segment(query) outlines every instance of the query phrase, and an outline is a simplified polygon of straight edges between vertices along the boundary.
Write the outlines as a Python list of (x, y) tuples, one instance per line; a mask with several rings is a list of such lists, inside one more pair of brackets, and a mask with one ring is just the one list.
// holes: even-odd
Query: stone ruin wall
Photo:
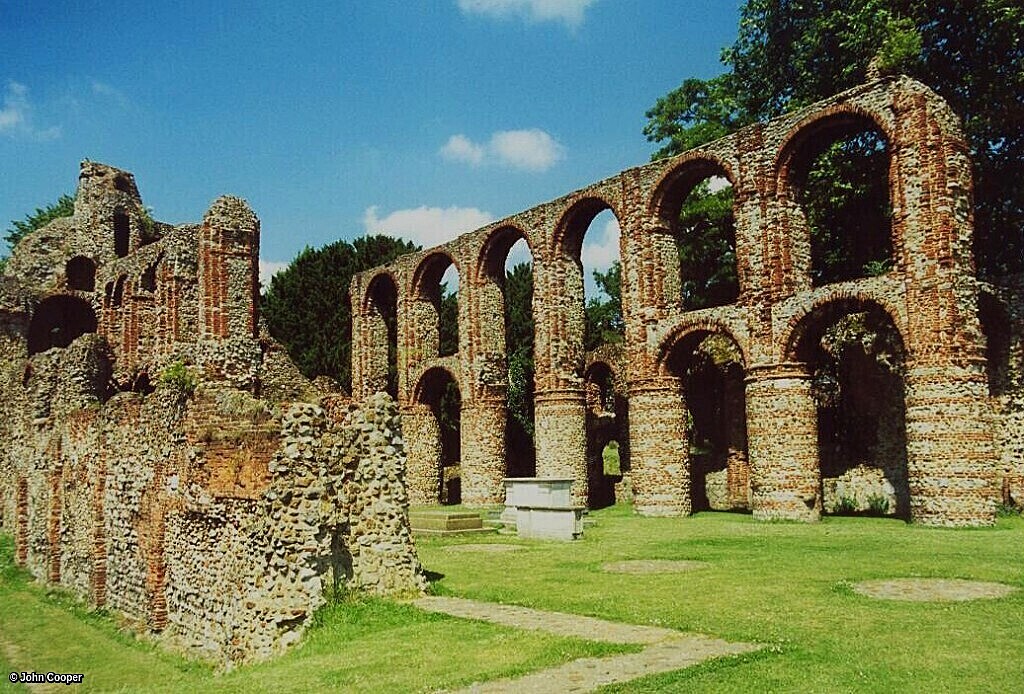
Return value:
[[(985, 288), (974, 272), (971, 163), (958, 118), (935, 92), (908, 77), (898, 76), (874, 81), (764, 124), (752, 126), (690, 152), (628, 170), (577, 191), (353, 278), (353, 394), (358, 398), (386, 387), (389, 296), (397, 319), (398, 399), (405, 419), (410, 461), (410, 492), (415, 503), (438, 502), (437, 425), (429, 406), (439, 373), (458, 384), (462, 399), (462, 499), (468, 506), (500, 503), (505, 464), (504, 435), (506, 381), (501, 280), (505, 254), (516, 239), (526, 239), (534, 261), (536, 474), (575, 477), (574, 501), (586, 502), (589, 466), (583, 318), (582, 237), (595, 214), (610, 208), (621, 227), (622, 301), (625, 324), (624, 393), (628, 402), (628, 448), (636, 510), (649, 515), (688, 514), (692, 505), (688, 434), (679, 376), (668, 367), (669, 356), (709, 335), (726, 335), (742, 354), (747, 451), (731, 474), (731, 498), (741, 500), (748, 480), (749, 506), (758, 518), (818, 519), (824, 508), (817, 416), (806, 352), (816, 331), (831, 318), (870, 309), (889, 317), (904, 346), (905, 449), (889, 456), (903, 461), (909, 518), (918, 523), (961, 526), (992, 524), (1001, 488), (1018, 488), (1021, 468), (1021, 297), (1019, 280), (1005, 280), (989, 291), (1013, 321), (1009, 384), (997, 398), (990, 397), (986, 340), (979, 317), (979, 298)], [(792, 173), (814, 141), (852, 125), (879, 129), (888, 144), (893, 268), (884, 275), (814, 286), (811, 277), (810, 233)], [(687, 312), (680, 307), (681, 287), (674, 235), (679, 207), (693, 186), (710, 175), (726, 177), (733, 186), (739, 297), (733, 304)], [(450, 262), (460, 271), (457, 354), (439, 357), (436, 301), (427, 289)]]
[[(396, 404), (383, 394), (352, 406), (343, 394), (322, 392), (303, 378), (260, 325), (257, 310), (258, 221), (241, 200), (218, 199), (199, 225), (167, 226), (147, 219), (131, 174), (88, 161), (83, 164), (74, 215), (26, 237), (10, 259), (0, 292), (0, 436), (0, 527), (15, 538), (16, 560), (41, 581), (70, 589), (94, 605), (118, 610), (168, 643), (227, 665), (271, 656), (297, 640), (313, 612), (334, 591), (358, 590), (383, 595), (418, 593), (426, 587), (408, 527), (404, 445)], [(72, 271), (72, 258), (89, 258), (95, 271), (92, 282)]]

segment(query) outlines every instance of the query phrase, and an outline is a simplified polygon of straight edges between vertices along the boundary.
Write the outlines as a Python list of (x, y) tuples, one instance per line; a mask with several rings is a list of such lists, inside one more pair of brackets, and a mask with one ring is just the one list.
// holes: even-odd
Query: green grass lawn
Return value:
[[(998, 581), (1024, 588), (1024, 518), (1004, 518), (992, 529), (958, 531), (922, 528), (880, 518), (830, 518), (816, 525), (754, 522), (749, 516), (707, 513), (683, 520), (634, 518), (624, 506), (594, 513), (582, 540), (571, 544), (531, 542), (489, 535), (461, 539), (419, 538), (416, 542), (426, 569), (437, 575), (433, 592), (596, 616), (617, 621), (656, 625), (767, 645), (763, 651), (628, 683), (620, 691), (1021, 691), (1024, 687), (1024, 589), (1003, 599), (958, 603), (909, 603), (874, 600), (852, 592), (850, 582), (866, 579), (908, 576), (945, 577)], [(418, 691), (452, 687), (522, 673), (580, 657), (633, 650), (548, 636), (426, 613), (407, 605), (378, 600), (343, 601), (323, 609), (300, 647), (271, 662), (223, 673), (169, 654), (119, 628), (112, 618), (88, 612), (68, 599), (40, 588), (11, 566), (11, 540), (0, 537), (0, 668), (87, 673), (84, 691)], [(703, 560), (708, 567), (682, 574), (642, 575), (606, 573), (599, 568), (606, 561), (649, 558)], [(467, 542), (504, 542), (524, 545), (524, 551), (503, 553), (452, 551), (449, 547)]]

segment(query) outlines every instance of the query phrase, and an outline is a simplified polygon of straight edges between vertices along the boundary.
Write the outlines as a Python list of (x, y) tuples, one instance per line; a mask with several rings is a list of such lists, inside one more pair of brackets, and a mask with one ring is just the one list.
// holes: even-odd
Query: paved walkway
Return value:
[(462, 691), (476, 694), (514, 692), (537, 694), (568, 692), (589, 692), (605, 685), (624, 682), (643, 676), (682, 669), (715, 657), (748, 652), (762, 648), (758, 644), (730, 642), (698, 634), (690, 634), (663, 628), (624, 624), (589, 617), (448, 597), (427, 597), (414, 601), (415, 605), (425, 610), (471, 619), (476, 619), (522, 629), (542, 631), (560, 636), (613, 643), (646, 645), (642, 652), (601, 658), (584, 658), (518, 678), (499, 680), (474, 685)]

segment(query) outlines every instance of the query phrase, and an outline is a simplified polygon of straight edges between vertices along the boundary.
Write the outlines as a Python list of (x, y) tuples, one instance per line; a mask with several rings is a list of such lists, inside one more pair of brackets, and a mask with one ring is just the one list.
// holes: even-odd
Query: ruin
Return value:
[(408, 527), (404, 447), (396, 404), (383, 393), (353, 405), (342, 394), (322, 390), (302, 377), (261, 325), (258, 310), (259, 222), (243, 201), (225, 196), (214, 202), (201, 223), (170, 226), (150, 219), (131, 174), (94, 162), (83, 162), (73, 214), (23, 238), (9, 260), (0, 287), (0, 413), (0, 527), (15, 538), (16, 560), (41, 580), (70, 589), (95, 605), (115, 609), (166, 641), (226, 665), (273, 655), (297, 640), (309, 618), (332, 590), (361, 590), (382, 595), (419, 594), (426, 585)]
[[(409, 454), (409, 489), (415, 504), (441, 501), (442, 450), (436, 408), (444, 382), (455, 383), (461, 396), (461, 499), (466, 505), (500, 504), (507, 470), (505, 430), (508, 376), (502, 316), (502, 267), (512, 243), (525, 238), (532, 255), (534, 276), (536, 475), (574, 478), (573, 503), (588, 503), (603, 443), (618, 436), (639, 514), (686, 515), (701, 497), (710, 507), (750, 509), (757, 518), (811, 520), (849, 503), (853, 509), (869, 503), (918, 523), (955, 527), (994, 523), (997, 502), (1024, 498), (1022, 346), (1022, 277), (981, 282), (973, 266), (972, 167), (957, 117), (936, 93), (907, 76), (878, 79), (767, 123), (755, 125), (694, 150), (627, 171), (353, 278), (353, 391), (357, 400), (389, 386), (397, 391)], [(873, 222), (889, 227), (872, 248), (861, 248), (856, 239), (840, 239), (859, 264), (875, 263), (874, 272), (826, 276), (802, 201), (800, 177), (822, 147), (852, 133), (874, 133), (885, 156), (890, 213)], [(686, 310), (676, 242), (682, 200), (710, 176), (728, 180), (734, 191), (736, 294), (708, 308)], [(611, 209), (621, 227), (622, 299), (625, 335), (622, 358), (606, 360), (583, 351), (582, 237), (596, 214)], [(894, 337), (889, 370), (871, 370), (861, 354), (836, 354), (833, 336), (858, 321), (881, 326)], [(439, 342), (439, 300), (427, 290), (443, 268), (454, 264), (460, 273), (457, 352), (449, 355)], [(817, 373), (833, 367), (845, 401), (823, 405), (815, 393)], [(689, 435), (702, 426), (719, 447), (718, 462), (696, 459)], [(389, 355), (397, 355), (397, 385), (389, 381)], [(844, 441), (836, 431), (860, 426), (866, 430)], [(617, 383), (613, 400), (600, 393), (610, 377)]]
[[(353, 398), (302, 376), (261, 324), (258, 306), (259, 220), (242, 200), (216, 199), (200, 223), (172, 226), (151, 219), (130, 173), (87, 160), (82, 165), (73, 214), (26, 236), (13, 252), (0, 283), (0, 527), (15, 538), (16, 560), (38, 578), (128, 615), (169, 642), (228, 664), (270, 656), (296, 641), (312, 613), (335, 587), (391, 595), (421, 592), (425, 583), (409, 531), (408, 506), (455, 498), (475, 507), (503, 504), (505, 477), (523, 477), (521, 462), (508, 460), (506, 397), (509, 383), (502, 269), (512, 244), (525, 239), (533, 258), (536, 476), (573, 479), (568, 506), (607, 503), (610, 494), (631, 493), (640, 515), (687, 515), (698, 507), (751, 510), (757, 518), (811, 521), (839, 508), (869, 505), (926, 525), (973, 526), (993, 523), (998, 502), (1024, 501), (1024, 276), (980, 281), (973, 262), (971, 164), (957, 118), (934, 92), (907, 77), (886, 77), (684, 154), (638, 167), (353, 278)], [(823, 143), (868, 129), (884, 142), (889, 204), (880, 244), (865, 251), (846, 239), (851, 255), (876, 271), (826, 277), (802, 202), (800, 177)], [(682, 201), (711, 176), (732, 184), (737, 286), (705, 308), (687, 306), (677, 244)], [(584, 353), (582, 238), (594, 217), (611, 209), (621, 226), (623, 345)], [(441, 334), (439, 278), (453, 264), (460, 274), (457, 334)], [(622, 478), (613, 488), (597, 466), (613, 441), (622, 459)], [(440, 402), (454, 393), (459, 412), (457, 437), (441, 429)], [(889, 342), (847, 349), (843, 334), (863, 334), (876, 325)], [(819, 394), (822, 373), (837, 384), (832, 402)]]

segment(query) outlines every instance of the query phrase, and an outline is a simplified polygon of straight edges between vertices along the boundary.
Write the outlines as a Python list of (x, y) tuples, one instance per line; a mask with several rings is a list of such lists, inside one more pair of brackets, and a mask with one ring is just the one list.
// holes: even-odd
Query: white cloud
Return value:
[(266, 291), (269, 286), (272, 277), (277, 273), (287, 268), (290, 264), (290, 262), (274, 261), (259, 259), (259, 280), (261, 284), (261, 293)]
[(476, 166), (481, 164), (484, 158), (485, 152), (484, 147), (473, 142), (468, 138), (461, 134), (457, 134), (450, 137), (447, 143), (441, 148), (440, 152), (443, 157), (448, 160), (466, 163)]
[(585, 11), (597, 0), (458, 0), (458, 6), (464, 13), (481, 15), (502, 19), (518, 16), (534, 22), (561, 21), (571, 28), (579, 26), (583, 22)]
[(524, 238), (519, 238), (511, 247), (506, 258), (505, 269), (510, 271), (516, 266), (523, 263), (528, 264), (532, 266), (533, 258), (528, 244)]
[(8, 82), (3, 101), (3, 106), (0, 110), (0, 134), (5, 134), (13, 137), (22, 136), (40, 140), (53, 140), (61, 135), (60, 127), (38, 128), (34, 125), (33, 112), (33, 107), (28, 97), (28, 88), (24, 85), (13, 80)]
[(581, 254), (581, 258), (584, 274), (584, 295), (586, 300), (603, 295), (594, 278), (594, 271), (604, 272), (616, 261), (620, 259), (619, 245), (621, 233), (619, 223), (613, 214), (607, 210), (599, 215), (585, 234)]
[(454, 206), (445, 208), (421, 206), (417, 208), (396, 210), (380, 218), (377, 205), (366, 209), (363, 221), (367, 234), (382, 234), (407, 239), (426, 248), (432, 247), (449, 241), (461, 234), (481, 227), (495, 220), (491, 214), (474, 207), (467, 208)]
[(127, 106), (129, 102), (126, 96), (122, 92), (112, 85), (100, 81), (94, 80), (91, 83), (91, 90), (94, 95), (107, 98), (116, 102), (119, 106), (123, 107)]
[(593, 228), (586, 234), (581, 254), (581, 260), (588, 273), (594, 270), (605, 271), (620, 257), (620, 241), (621, 231), (617, 220), (612, 214), (602, 228), (598, 229)]
[(708, 193), (714, 193), (732, 186), (731, 182), (725, 177), (713, 176), (708, 179)]
[(503, 131), (493, 134), (491, 142), (491, 148), (501, 161), (509, 166), (530, 171), (545, 171), (564, 157), (564, 148), (547, 133), (539, 128), (529, 130)]
[(447, 160), (461, 162), (476, 166), (492, 161), (506, 167), (533, 172), (544, 172), (565, 157), (565, 148), (546, 132), (540, 129), (534, 129), (499, 131), (494, 133), (487, 144), (475, 143), (463, 134), (454, 134), (440, 150), (441, 156)]

